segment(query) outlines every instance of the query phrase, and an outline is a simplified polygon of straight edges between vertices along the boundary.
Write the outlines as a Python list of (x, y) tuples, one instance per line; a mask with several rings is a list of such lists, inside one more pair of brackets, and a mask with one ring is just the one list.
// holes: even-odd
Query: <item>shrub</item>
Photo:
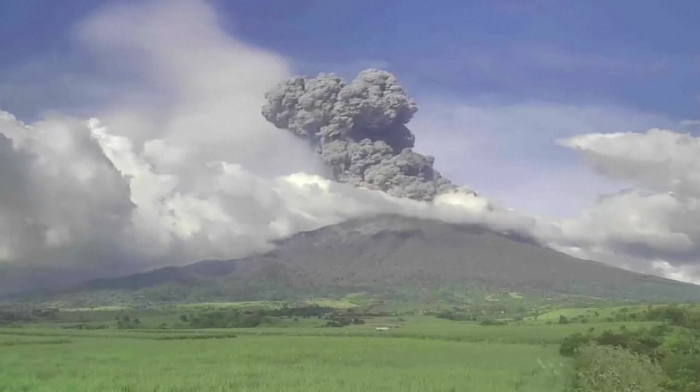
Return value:
[(189, 316), (189, 327), (192, 328), (202, 329), (211, 328), (254, 328), (265, 322), (268, 322), (267, 318), (263, 317), (258, 313), (243, 313), (237, 310), (233, 310), (229, 311), (225, 311), (203, 312), (196, 316)]
[(138, 328), (141, 326), (141, 322), (138, 318), (134, 319), (131, 319), (128, 315), (124, 315), (116, 318), (116, 327), (119, 329), (133, 329)]
[(668, 344), (668, 354), (664, 356), (661, 362), (662, 367), (670, 379), (666, 385), (668, 389), (673, 391), (692, 392), (700, 392), (700, 337), (694, 331), (682, 331), (674, 336), (673, 341)]
[(471, 317), (467, 315), (461, 314), (456, 313), (451, 311), (441, 311), (437, 313), (436, 312), (435, 317), (445, 319), (456, 321), (467, 321), (471, 319)]
[(486, 326), (497, 326), (506, 325), (507, 323), (506, 321), (500, 320), (485, 319), (479, 324)]
[(576, 333), (562, 340), (559, 351), (561, 355), (568, 356), (573, 356), (576, 352), (579, 347), (589, 344), (591, 340), (591, 335), (584, 335), (580, 333)]
[(352, 324), (359, 325), (365, 324), (365, 321), (356, 317), (343, 317), (333, 316), (326, 324), (327, 327), (344, 327)]
[(572, 335), (562, 340), (560, 347), (560, 354), (566, 356), (570, 356), (574, 355), (577, 349), (582, 346), (592, 342), (604, 346), (613, 346), (629, 350), (634, 353), (647, 356), (655, 360), (661, 360), (662, 353), (659, 349), (663, 342), (659, 335), (655, 335), (644, 329), (633, 331), (622, 330), (619, 332), (605, 331), (598, 336), (592, 336), (593, 329), (589, 329), (589, 333), (585, 335), (578, 333)]
[(659, 365), (654, 363), (646, 356), (633, 353), (621, 347), (594, 345), (588, 345), (578, 348), (576, 364), (578, 390), (582, 392), (663, 392), (662, 384), (666, 379)]

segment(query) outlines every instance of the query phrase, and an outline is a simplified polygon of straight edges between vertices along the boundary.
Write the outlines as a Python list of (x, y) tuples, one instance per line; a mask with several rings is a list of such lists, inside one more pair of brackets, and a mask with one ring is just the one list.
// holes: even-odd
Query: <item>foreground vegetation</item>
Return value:
[(591, 329), (586, 333), (577, 333), (563, 340), (560, 347), (560, 354), (567, 356), (574, 356), (576, 360), (577, 376), (575, 381), (582, 391), (663, 391), (700, 392), (700, 334), (697, 311), (692, 307), (679, 307), (674, 305), (657, 307), (646, 311), (647, 318), (660, 320), (663, 322), (650, 329), (642, 328), (632, 330), (622, 327), (617, 331), (607, 330), (596, 336)]
[(321, 391), (453, 391), (468, 390), (491, 391), (561, 391), (565, 386), (568, 361), (557, 355), (553, 348), (531, 345), (458, 343), (435, 340), (319, 337), (256, 336), (209, 340), (182, 339), (174, 340), (131, 339), (125, 336), (88, 338), (72, 336), (69, 344), (41, 344), (3, 347), (0, 359), (0, 391), (75, 392), (92, 391)]
[(576, 382), (577, 389), (581, 391), (602, 392), (663, 392), (662, 385), (665, 379), (663, 372), (659, 365), (646, 356), (638, 354), (617, 346), (599, 345), (587, 345), (580, 348), (577, 357), (576, 369), (577, 373)]
[(426, 308), (417, 305), (376, 303), (348, 306), (344, 301), (310, 300), (304, 303), (264, 302), (192, 304), (167, 307), (141, 308), (116, 307), (81, 309), (44, 308), (17, 305), (0, 309), (0, 392), (19, 391), (281, 391), (574, 391), (578, 392), (649, 391), (700, 392), (700, 358), (699, 309), (694, 306), (638, 305), (627, 304), (574, 308), (530, 305), (509, 293), (509, 304), (492, 300), (475, 306)]

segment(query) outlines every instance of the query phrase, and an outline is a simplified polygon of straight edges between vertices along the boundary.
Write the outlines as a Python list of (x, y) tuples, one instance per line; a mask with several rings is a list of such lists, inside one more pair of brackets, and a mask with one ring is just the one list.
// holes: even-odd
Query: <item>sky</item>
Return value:
[[(68, 172), (73, 179), (46, 189), (47, 182), (28, 181), (34, 192), (57, 192), (76, 202), (87, 197), (100, 213), (55, 211), (45, 200), (26, 207), (33, 220), (43, 222), (41, 238), (65, 245), (66, 259), (76, 258), (75, 234), (94, 227), (111, 228), (88, 242), (96, 246), (90, 255), (122, 254), (108, 263), (118, 270), (125, 259), (152, 259), (165, 264), (177, 251), (189, 258), (236, 255), (265, 249), (274, 238), (354, 216), (361, 206), (341, 208), (329, 200), (326, 210), (309, 211), (302, 197), (309, 183), (332, 193), (337, 185), (323, 182), (324, 170), (296, 140), (266, 124), (259, 114), (265, 92), (290, 76), (333, 72), (350, 81), (365, 67), (391, 71), (420, 108), (408, 126), (416, 136), (416, 151), (435, 156), (435, 167), (455, 183), (468, 186), (494, 203), (526, 215), (539, 235), (557, 249), (629, 268), (693, 281), (700, 247), (700, 230), (689, 218), (700, 215), (694, 171), (700, 122), (700, 27), (695, 20), (700, 4), (690, 0), (673, 1), (450, 1), (194, 0), (159, 1), (113, 0), (0, 0), (0, 110), (7, 111), (4, 133), (16, 150), (25, 148), (30, 160), (44, 161), (50, 152), (55, 164), (75, 168), (77, 150), (90, 152), (89, 164), (114, 191), (102, 196), (82, 194), (75, 189), (93, 186), (84, 174)], [(111, 241), (115, 229), (126, 244), (134, 237), (157, 236), (164, 249), (147, 257)], [(271, 203), (246, 209), (251, 216), (257, 207), (271, 215), (259, 222), (229, 204), (247, 198)], [(4, 247), (8, 261), (44, 257), (20, 250), (29, 247), (8, 242)], [(34, 172), (17, 163), (16, 179), (50, 177), (49, 171)], [(290, 181), (302, 191), (293, 202), (278, 194)], [(73, 128), (92, 117), (98, 118), (78, 143)], [(65, 150), (52, 150), (53, 134), (66, 134)], [(333, 196), (346, 201), (357, 197), (352, 189)], [(131, 211), (130, 222), (120, 222), (117, 211)], [(20, 135), (25, 123), (35, 130), (30, 137)], [(177, 209), (173, 222), (163, 215)], [(217, 222), (214, 216), (226, 212), (228, 218)], [(26, 216), (15, 213), (14, 221), (27, 221)], [(230, 164), (213, 169), (211, 161)], [(297, 171), (310, 177), (287, 177)], [(68, 219), (73, 226), (56, 228)], [(239, 244), (257, 244), (241, 251)]]

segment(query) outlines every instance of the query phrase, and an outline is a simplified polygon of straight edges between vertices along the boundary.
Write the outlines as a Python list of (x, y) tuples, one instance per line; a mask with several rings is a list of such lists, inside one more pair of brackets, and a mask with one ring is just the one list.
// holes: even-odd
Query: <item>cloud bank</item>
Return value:
[(700, 171), (700, 138), (664, 129), (651, 129), (644, 133), (585, 134), (560, 141), (561, 145), (572, 149), (585, 158), (598, 173), (612, 179), (625, 181), (634, 187), (630, 190), (602, 197), (576, 219), (561, 222), (562, 233), (561, 244), (578, 248), (577, 253), (583, 256), (600, 259), (634, 269), (659, 273), (678, 279), (697, 281), (696, 266), (700, 260)]
[(204, 2), (179, 0), (110, 7), (93, 15), (76, 29), (76, 38), (104, 68), (133, 82), (129, 88), (121, 89), (88, 120), (53, 113), (26, 125), (7, 112), (0, 113), (0, 262), (79, 267), (107, 276), (210, 258), (235, 258), (272, 249), (274, 240), (360, 216), (382, 213), (397, 213), (452, 222), (481, 224), (496, 230), (530, 235), (553, 247), (575, 255), (683, 280), (694, 280), (700, 241), (700, 178), (698, 174), (699, 139), (667, 130), (608, 134), (586, 133), (560, 141), (560, 145), (579, 153), (603, 177), (633, 185), (633, 189), (601, 198), (577, 217), (557, 222), (511, 210), (472, 192), (461, 191), (433, 169), (433, 159), (413, 151), (414, 135), (406, 126), (417, 107), (389, 72), (367, 71), (348, 84), (329, 74), (312, 78), (291, 77), (291, 64), (285, 58), (236, 40), (220, 28), (215, 11)]

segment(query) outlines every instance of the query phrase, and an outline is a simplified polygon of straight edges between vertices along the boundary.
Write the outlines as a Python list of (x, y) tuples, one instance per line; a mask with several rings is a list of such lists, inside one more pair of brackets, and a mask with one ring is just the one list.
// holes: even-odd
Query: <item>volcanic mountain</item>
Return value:
[(528, 239), (494, 232), (477, 226), (452, 224), (390, 214), (353, 220), (312, 231), (300, 233), (278, 243), (276, 249), (269, 253), (236, 260), (207, 260), (181, 267), (169, 267), (116, 279), (93, 280), (67, 291), (52, 294), (49, 298), (74, 302), (87, 301), (91, 304), (122, 302), (175, 302), (221, 301), (315, 297), (330, 297), (360, 292), (396, 299), (409, 299), (423, 292), (442, 290), (471, 291), (505, 291), (539, 295), (563, 294), (612, 299), (628, 299), (652, 301), (671, 301), (700, 300), (700, 286), (670, 280), (620, 269), (592, 261), (575, 258), (542, 246)]

